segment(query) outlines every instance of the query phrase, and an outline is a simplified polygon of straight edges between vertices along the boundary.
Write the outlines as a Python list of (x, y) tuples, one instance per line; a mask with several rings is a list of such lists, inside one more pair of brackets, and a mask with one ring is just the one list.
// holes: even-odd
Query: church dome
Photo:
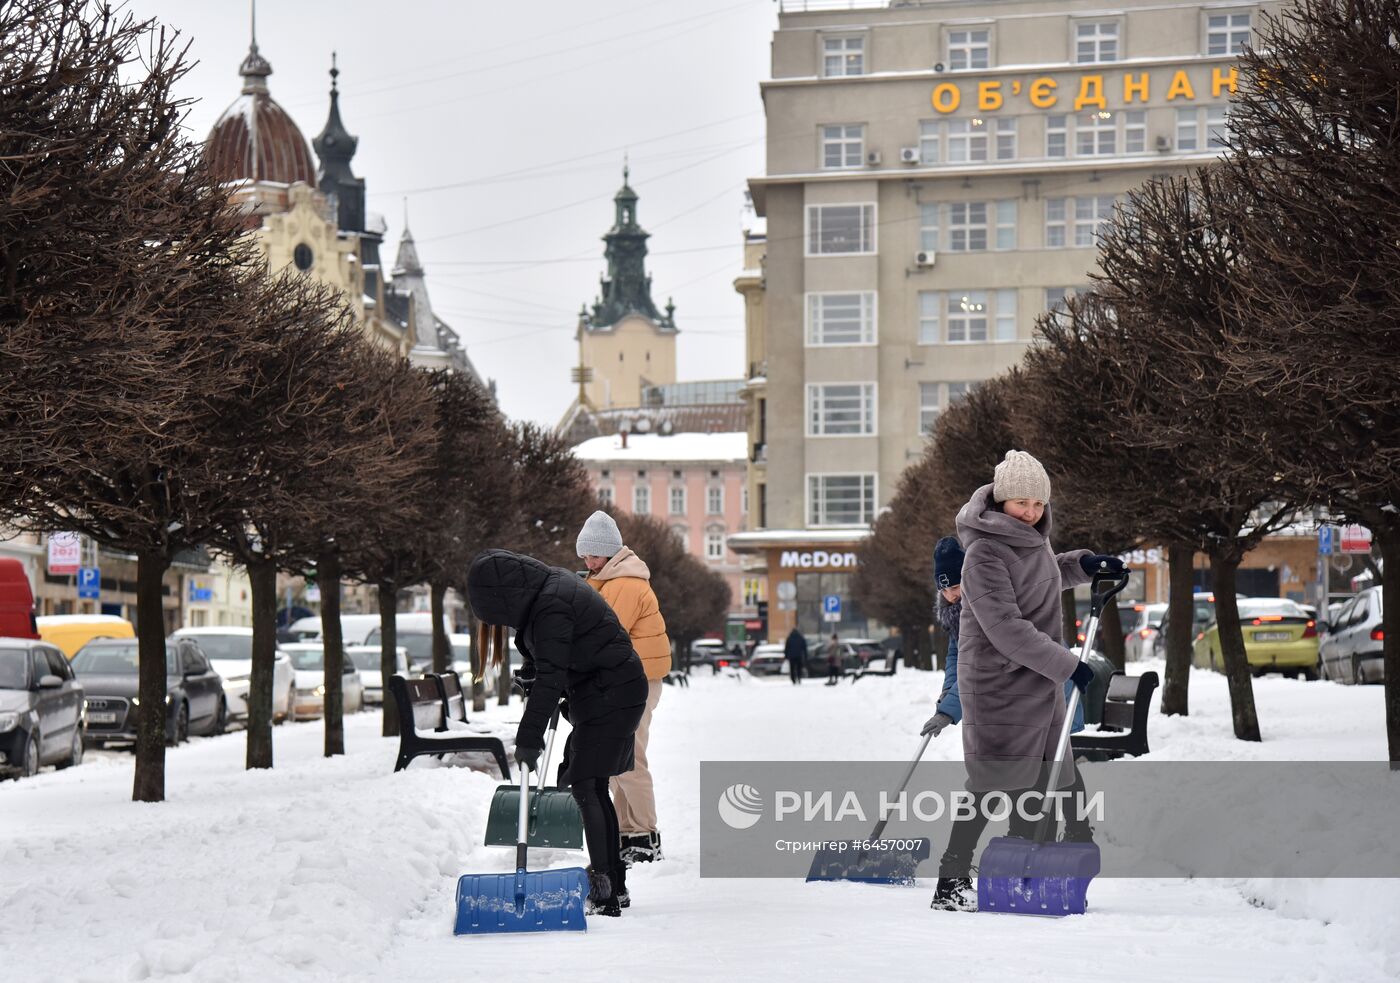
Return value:
[(316, 169), (308, 143), (297, 125), (282, 107), (271, 98), (267, 84), (272, 68), (259, 52), (255, 40), (240, 68), (244, 83), (241, 94), (224, 112), (212, 128), (206, 142), (206, 157), (214, 174), (224, 183), (248, 180), (289, 184), (299, 181), (316, 187)]

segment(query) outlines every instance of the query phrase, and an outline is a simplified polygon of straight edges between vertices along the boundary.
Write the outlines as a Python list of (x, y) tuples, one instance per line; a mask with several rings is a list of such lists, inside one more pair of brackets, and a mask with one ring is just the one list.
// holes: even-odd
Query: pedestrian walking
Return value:
[[(988, 794), (1001, 791), (1015, 800), (1022, 792), (1035, 788), (1045, 762), (1053, 759), (1066, 708), (1063, 686), (1068, 679), (1084, 691), (1093, 672), (1063, 645), (1060, 597), (1062, 590), (1088, 582), (1095, 570), (1122, 571), (1118, 558), (1080, 550), (1056, 554), (1052, 548), (1051, 482), (1042, 465), (1029, 453), (1012, 449), (996, 467), (993, 482), (978, 489), (956, 517), (957, 535), (965, 551), (959, 631), (958, 689), (963, 716), (961, 726), (969, 790), (978, 797), (971, 818), (955, 821), (943, 856), (932, 907), (953, 910), (975, 906), (967, 873), (985, 825)], [(1010, 835), (1033, 837), (1035, 822), (1012, 810)], [(1071, 786), (1077, 776), (1071, 759), (1061, 771), (1061, 786)]]
[(838, 634), (834, 632), (827, 645), (827, 669), (828, 677), (826, 682), (828, 686), (837, 685), (842, 672), (841, 659), (842, 659), (841, 646)]
[(518, 766), (535, 770), (544, 745), (544, 735), (561, 697), (567, 697), (572, 731), (568, 780), (582, 817), (588, 854), (588, 913), (616, 916), (628, 901), (620, 849), (618, 818), (609, 794), (609, 779), (633, 768), (634, 735), (645, 711), (649, 691), (646, 671), (625, 630), (605, 600), (571, 571), (550, 567), (529, 556), (496, 549), (478, 554), (468, 572), (468, 594), (473, 610), (483, 622), (514, 627), (522, 662), (521, 677), (529, 693), (515, 739)]
[(612, 778), (610, 785), (621, 837), (620, 854), (624, 864), (656, 861), (662, 858), (653, 780), (647, 756), (651, 720), (664, 690), (663, 681), (671, 668), (671, 650), (666, 625), (650, 582), (650, 571), (646, 563), (624, 544), (617, 524), (606, 512), (596, 511), (586, 521), (576, 540), (576, 550), (589, 570), (588, 584), (600, 593), (616, 615), (643, 664), (649, 686), (644, 710), (634, 738), (634, 766), (631, 770)]
[(804, 665), (808, 652), (808, 648), (805, 638), (795, 625), (787, 637), (784, 644), (784, 653), (789, 665), (789, 671), (792, 684), (799, 685), (803, 675)]

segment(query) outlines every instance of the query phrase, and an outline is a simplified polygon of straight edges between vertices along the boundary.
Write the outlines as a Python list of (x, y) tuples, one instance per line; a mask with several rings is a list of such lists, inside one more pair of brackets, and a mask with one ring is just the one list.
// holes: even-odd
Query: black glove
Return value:
[(1124, 563), (1117, 556), (1098, 554), (1081, 557), (1079, 563), (1086, 573), (1091, 575), (1102, 572), (1116, 574), (1122, 573), (1125, 569)]
[(1080, 662), (1076, 666), (1071, 678), (1075, 686), (1083, 693), (1087, 691), (1087, 687), (1094, 678), (1094, 674), (1091, 668), (1085, 662)]
[(536, 680), (536, 676), (522, 676), (518, 670), (517, 672), (512, 673), (512, 687), (521, 693), (524, 698), (528, 699), (531, 688)]
[(537, 770), (537, 766), (542, 750), (541, 748), (531, 747), (516, 746), (515, 757), (518, 765), (533, 771)]
[(559, 709), (560, 717), (566, 721), (571, 722), (570, 713), (570, 706), (567, 698), (561, 698), (559, 705)]
[(925, 723), (920, 732), (920, 736), (931, 734), (936, 738), (944, 728), (953, 722), (951, 717), (944, 713), (938, 712)]

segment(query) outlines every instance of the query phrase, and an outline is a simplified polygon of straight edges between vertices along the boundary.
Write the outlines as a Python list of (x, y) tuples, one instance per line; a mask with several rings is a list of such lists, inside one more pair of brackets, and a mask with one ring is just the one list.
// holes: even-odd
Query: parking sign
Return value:
[(82, 567), (78, 569), (77, 580), (77, 591), (79, 599), (98, 599), (100, 595), (100, 569), (96, 567)]
[(839, 622), (841, 618), (842, 604), (840, 595), (825, 595), (822, 602), (823, 612), (823, 620), (830, 622)]
[(1318, 530), (1318, 553), (1321, 555), (1330, 555), (1333, 551), (1333, 527), (1329, 525), (1321, 525)]

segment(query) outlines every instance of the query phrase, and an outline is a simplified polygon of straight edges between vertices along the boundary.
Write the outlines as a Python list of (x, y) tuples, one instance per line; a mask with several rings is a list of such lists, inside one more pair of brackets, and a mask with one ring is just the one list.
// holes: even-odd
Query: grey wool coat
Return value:
[[(962, 610), (959, 627), (959, 687), (963, 711), (962, 736), (971, 790), (1032, 788), (1038, 783), (1042, 762), (1053, 759), (1066, 710), (1063, 685), (1076, 668), (1078, 656), (1063, 646), (1061, 592), (1090, 580), (1078, 562), (1088, 549), (1057, 554), (1051, 549), (1052, 511), (1048, 503), (1038, 524), (1029, 526), (996, 509), (990, 483), (978, 489), (956, 517), (957, 534), (966, 552), (962, 577)], [(1057, 784), (1063, 787), (1074, 779), (1072, 759), (1067, 761)]]

